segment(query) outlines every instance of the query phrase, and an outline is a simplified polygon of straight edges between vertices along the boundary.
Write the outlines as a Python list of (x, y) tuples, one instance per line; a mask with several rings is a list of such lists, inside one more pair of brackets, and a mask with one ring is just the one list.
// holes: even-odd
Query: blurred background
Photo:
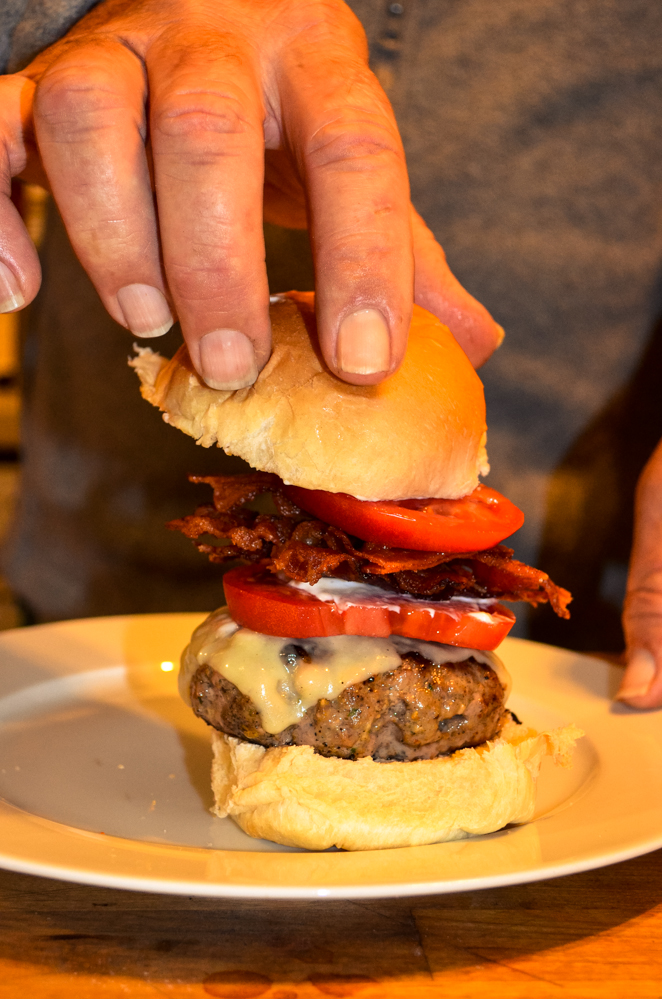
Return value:
[[(0, 314), (0, 545), (4, 539), (12, 514), (20, 476), (20, 342), (21, 313)], [(44, 189), (35, 185), (15, 185), (11, 193), (24, 218), (33, 241), (39, 248), (44, 233), (48, 195)], [(0, 631), (25, 623), (23, 613), (14, 600), (5, 580), (0, 575)]]

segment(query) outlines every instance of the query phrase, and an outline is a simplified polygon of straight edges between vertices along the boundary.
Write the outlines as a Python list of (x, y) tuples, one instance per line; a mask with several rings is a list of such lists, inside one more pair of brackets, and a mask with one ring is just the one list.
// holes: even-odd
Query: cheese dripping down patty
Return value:
[[(372, 676), (399, 668), (406, 652), (417, 652), (435, 664), (463, 662), (471, 657), (494, 670), (504, 690), (504, 704), (511, 688), (510, 677), (501, 660), (492, 652), (451, 646), (393, 635), (385, 639), (346, 635), (299, 639), (266, 635), (238, 626), (224, 607), (214, 612), (194, 631), (191, 641), (182, 654), (179, 684), (181, 697), (190, 704), (189, 687), (194, 673), (203, 665), (213, 668), (251, 700), (259, 712), (263, 728), (274, 735), (301, 720), (306, 711), (322, 698), (333, 700), (347, 687), (365, 680)], [(304, 649), (309, 663), (294, 653), (293, 646)]]

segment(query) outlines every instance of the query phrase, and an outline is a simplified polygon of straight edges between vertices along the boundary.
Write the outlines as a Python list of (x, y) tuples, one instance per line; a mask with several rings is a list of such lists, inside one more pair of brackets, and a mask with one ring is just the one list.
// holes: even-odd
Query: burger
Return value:
[(521, 526), (524, 516), (508, 499), (478, 481), (488, 472), (483, 385), (451, 334), (434, 316), (415, 305), (407, 354), (399, 371), (379, 386), (355, 386), (340, 381), (325, 368), (317, 344), (313, 295), (293, 292), (272, 298), (273, 355), (253, 386), (232, 392), (215, 391), (200, 381), (183, 346), (170, 361), (143, 347), (131, 363), (140, 377), (142, 396), (162, 410), (164, 419), (206, 447), (216, 445), (245, 459), (256, 471), (236, 476), (191, 477), (213, 489), (213, 499), (168, 526), (190, 538), (211, 561), (231, 568), (223, 576), (226, 604), (198, 626), (181, 658), (181, 695), (212, 729), (215, 814), (232, 817), (248, 834), (298, 848), (358, 850), (428, 844), (492, 831), (532, 818), (539, 767), (545, 755), (566, 766), (579, 731), (573, 726), (541, 734), (527, 727), (507, 708), (511, 679), (495, 651), (516, 620), (503, 602), (547, 603), (565, 618), (571, 595), (538, 570), (517, 561), (501, 542)]

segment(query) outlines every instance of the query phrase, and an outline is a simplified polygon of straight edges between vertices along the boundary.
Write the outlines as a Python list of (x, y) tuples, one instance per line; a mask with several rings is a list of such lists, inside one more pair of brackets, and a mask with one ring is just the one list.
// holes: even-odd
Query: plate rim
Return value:
[[(100, 863), (95, 870), (41, 859), (28, 859), (6, 850), (4, 842), (0, 842), (0, 867), (16, 872), (81, 884), (163, 894), (246, 899), (303, 900), (402, 897), (453, 893), (550, 879), (599, 868), (640, 856), (662, 847), (662, 826), (659, 832), (618, 848), (607, 847), (588, 856), (571, 857), (566, 861), (542, 862), (536, 867), (452, 880), (392, 881), (370, 883), (299, 884), (255, 884), (247, 882), (152, 878), (148, 873), (132, 874), (103, 870)], [(90, 832), (28, 812), (0, 797), (0, 818), (11, 817), (20, 824), (41, 825), (45, 839), (80, 837), (95, 841), (98, 854), (119, 849), (124, 852), (133, 850), (136, 856), (183, 851), (209, 857), (229, 854), (237, 861), (241, 856), (282, 858), (320, 855), (267, 853), (162, 844)], [(146, 623), (150, 620), (179, 619), (191, 626), (205, 615), (187, 612), (179, 614), (122, 615), (58, 622), (11, 630), (0, 635), (0, 654), (4, 647), (30, 641), (44, 632), (89, 629), (93, 631), (100, 626), (123, 629), (130, 622)], [(544, 650), (559, 660), (567, 656), (599, 663), (604, 674), (616, 668), (604, 660), (522, 639), (513, 638), (505, 641)], [(439, 850), (450, 844), (434, 844), (421, 848), (401, 848), (398, 853), (414, 850)], [(491, 835), (516, 835), (524, 826)], [(102, 669), (110, 664), (87, 665), (86, 670)], [(364, 856), (386, 853), (391, 851), (366, 851)], [(74, 669), (57, 675), (70, 675), (84, 670)], [(328, 854), (329, 859), (348, 854)], [(478, 837), (471, 842), (480, 842), (488, 837)], [(546, 821), (544, 816), (530, 824)], [(590, 798), (590, 787), (585, 794)]]
[[(0, 850), (0, 868), (12, 872), (89, 886), (176, 896), (183, 895), (205, 898), (230, 898), (250, 900), (310, 901), (421, 897), (512, 886), (557, 878), (599, 869), (643, 856), (662, 847), (662, 835), (628, 849), (560, 864), (542, 865), (534, 871), (527, 870), (459, 880), (382, 883), (371, 885), (343, 885), (321, 888), (294, 886), (282, 887), (251, 885), (225, 882), (169, 881), (111, 874), (96, 874), (45, 863), (21, 861), (5, 857)], [(109, 842), (118, 837), (107, 836)], [(160, 844), (146, 844), (156, 848)], [(237, 855), (242, 851), (231, 851)], [(445, 844), (432, 844), (441, 847)]]

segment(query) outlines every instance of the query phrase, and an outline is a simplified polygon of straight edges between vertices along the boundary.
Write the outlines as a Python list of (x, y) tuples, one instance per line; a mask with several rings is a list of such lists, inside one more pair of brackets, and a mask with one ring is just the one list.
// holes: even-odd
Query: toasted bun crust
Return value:
[(230, 454), (241, 456), (256, 469), (276, 473), (287, 483), (306, 488), (348, 493), (369, 500), (426, 497), (460, 498), (477, 486), (479, 474), (487, 474), (485, 407), (482, 383), (449, 330), (427, 311), (415, 305), (407, 354), (398, 372), (378, 386), (356, 386), (343, 383), (327, 370), (317, 349), (313, 294), (291, 292), (272, 301), (273, 353), (253, 386), (229, 393), (208, 388), (195, 373), (184, 346), (170, 362), (146, 348), (136, 348), (138, 357), (130, 362), (140, 376), (142, 396), (163, 411), (164, 419), (208, 447), (217, 444)]
[(367, 850), (431, 844), (495, 831), (512, 822), (525, 822), (533, 816), (537, 777), (543, 757), (550, 754), (559, 765), (569, 765), (574, 741), (583, 734), (574, 724), (542, 735), (510, 721), (496, 740), (431, 761), (379, 763), (368, 758), (355, 761), (321, 757), (309, 746), (268, 749), (213, 732), (212, 786), (216, 800), (215, 813), (220, 817), (231, 816), (248, 835), (311, 850), (324, 850), (332, 846), (350, 850)]

